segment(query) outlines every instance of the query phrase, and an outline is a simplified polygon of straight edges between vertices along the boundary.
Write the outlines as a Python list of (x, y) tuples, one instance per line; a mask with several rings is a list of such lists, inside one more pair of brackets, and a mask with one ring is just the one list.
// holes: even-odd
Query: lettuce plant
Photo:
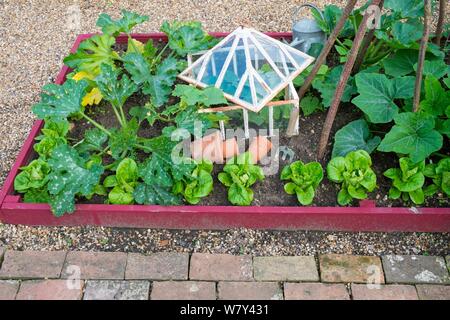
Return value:
[(49, 180), (49, 174), (51, 170), (47, 162), (42, 159), (36, 159), (31, 162), (27, 166), (20, 168), (21, 172), (17, 175), (14, 181), (14, 189), (18, 192), (24, 194), (24, 202), (31, 202), (44, 203), (49, 201), (49, 195), (47, 189), (47, 184)]
[(305, 164), (301, 161), (296, 161), (285, 167), (284, 168), (281, 173), (281, 180), (287, 180), (291, 181), (284, 185), (285, 192), (292, 195), (295, 193), (300, 204), (305, 205), (310, 205), (313, 201), (315, 195), (315, 191), (323, 178), (323, 170), (321, 164), (317, 162), (312, 162)]
[(400, 197), (405, 201), (411, 200), (414, 204), (423, 204), (425, 196), (423, 188), (425, 180), (424, 172), (425, 166), (425, 160), (418, 162), (420, 163), (415, 163), (408, 157), (399, 158), (399, 168), (390, 168), (384, 172), (384, 176), (385, 176), (392, 180), (392, 186), (389, 191), (389, 199), (399, 199)]
[(432, 195), (436, 192), (441, 191), (450, 197), (450, 157), (442, 158), (437, 164), (432, 164), (426, 165), (424, 172), (425, 176), (432, 179), (433, 183), (429, 186), (425, 188), (425, 193), (428, 195)]
[(181, 194), (188, 203), (193, 204), (198, 204), (202, 198), (208, 196), (213, 189), (213, 179), (211, 173), (213, 169), (213, 164), (206, 160), (199, 163), (192, 172), (191, 176), (176, 182), (173, 187), (172, 192), (175, 194)]
[(138, 182), (138, 167), (136, 163), (133, 159), (129, 158), (124, 158), (119, 164), (116, 171), (115, 175), (108, 176), (104, 181), (103, 184), (105, 188), (113, 188), (108, 194), (108, 199), (109, 203), (116, 204), (132, 204), (134, 201), (133, 193), (136, 186)]
[(44, 128), (41, 130), (42, 134), (37, 137), (35, 140), (40, 141), (33, 146), (34, 150), (38, 153), (40, 157), (49, 158), (53, 149), (62, 144), (67, 144), (66, 136), (69, 130), (69, 124), (66, 120), (57, 121), (49, 119), (45, 121)]
[(221, 183), (228, 187), (228, 199), (233, 205), (246, 206), (250, 205), (253, 200), (254, 195), (251, 186), (258, 181), (262, 181), (264, 178), (264, 174), (262, 168), (253, 164), (250, 153), (245, 153), (229, 160), (223, 169), (223, 172), (219, 173), (218, 178)]
[(327, 174), (329, 179), (334, 182), (341, 184), (341, 190), (339, 191), (337, 200), (340, 205), (346, 205), (350, 203), (353, 198), (361, 200), (367, 198), (367, 192), (372, 192), (376, 187), (376, 176), (374, 172), (371, 168), (372, 162), (370, 155), (365, 150), (357, 150), (349, 153), (344, 157), (335, 157), (327, 164)]

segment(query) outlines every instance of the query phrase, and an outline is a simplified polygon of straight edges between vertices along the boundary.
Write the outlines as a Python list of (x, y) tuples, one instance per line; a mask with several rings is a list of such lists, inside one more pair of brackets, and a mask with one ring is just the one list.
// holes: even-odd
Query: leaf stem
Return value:
[(148, 152), (152, 152), (151, 148), (137, 143), (133, 146), (135, 147), (143, 150), (144, 151)]
[(114, 112), (119, 122), (122, 127), (124, 126), (124, 124), (122, 120), (121, 116), (118, 111), (116, 107), (112, 104), (111, 103)]
[(162, 55), (168, 47), (169, 45), (168, 41), (166, 44), (156, 57), (155, 60), (156, 61), (161, 58)]
[(158, 61), (161, 57), (164, 52), (165, 52), (169, 45), (168, 41), (165, 46), (163, 48), (158, 54), (152, 61), (150, 68), (150, 70), (152, 70), (154, 66)]
[(119, 106), (119, 110), (122, 118), (123, 123), (121, 124), (126, 125), (127, 121), (125, 114), (123, 110), (123, 106)]
[(111, 136), (111, 132), (109, 131), (100, 124), (82, 112), (80, 112), (81, 116), (86, 119), (86, 120), (105, 133), (109, 136)]

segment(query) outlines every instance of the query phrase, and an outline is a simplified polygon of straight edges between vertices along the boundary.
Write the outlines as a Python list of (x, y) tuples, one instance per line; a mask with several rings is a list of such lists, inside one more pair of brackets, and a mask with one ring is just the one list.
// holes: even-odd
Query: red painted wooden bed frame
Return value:
[[(184, 229), (223, 229), (241, 227), (286, 230), (300, 229), (305, 230), (362, 231), (405, 231), (450, 232), (450, 208), (434, 208), (376, 207), (373, 201), (361, 201), (359, 207), (263, 207), (254, 206), (246, 207), (224, 206), (178, 206), (79, 204), (74, 213), (57, 218), (52, 215), (48, 204), (21, 203), (21, 197), (14, 193), (13, 183), (20, 167), (28, 164), (35, 154), (33, 149), (34, 139), (39, 133), (44, 121), (38, 120), (34, 124), (12, 168), (0, 193), (0, 220), (4, 223), (30, 225), (59, 226), (72, 226), (89, 225), (119, 227), (134, 227)], [(152, 33), (150, 34), (134, 34), (133, 38), (143, 41), (150, 39), (168, 41), (163, 33)], [(61, 70), (55, 82), (61, 85), (70, 71), (66, 65)], [(71, 50), (75, 52), (81, 42), (93, 34), (83, 34), (78, 36)], [(267, 33), (276, 38), (291, 38), (291, 33)], [(117, 43), (126, 43), (126, 36), (118, 36)], [(222, 37), (228, 33), (211, 33), (215, 36)]]

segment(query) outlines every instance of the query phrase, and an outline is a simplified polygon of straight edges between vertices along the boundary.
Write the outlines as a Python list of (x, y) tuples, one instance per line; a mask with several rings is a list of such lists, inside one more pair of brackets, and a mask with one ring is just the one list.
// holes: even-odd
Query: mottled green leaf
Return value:
[(178, 205), (180, 202), (180, 198), (169, 191), (169, 189), (156, 185), (149, 185), (144, 183), (140, 183), (135, 189), (133, 195), (136, 202), (140, 204), (148, 204), (171, 205)]
[(124, 126), (117, 129), (111, 130), (111, 135), (109, 138), (108, 144), (110, 148), (111, 153), (114, 159), (119, 159), (123, 157), (128, 153), (132, 151), (137, 141), (137, 134), (139, 127), (137, 120), (133, 118)]
[(171, 23), (165, 21), (161, 27), (161, 31), (165, 33), (168, 37), (169, 47), (180, 56), (185, 56), (190, 53), (194, 53), (199, 51), (206, 50), (214, 46), (217, 42), (217, 40), (203, 31), (201, 23), (196, 21), (188, 22), (181, 22), (175, 21)]
[(53, 213), (57, 216), (61, 216), (65, 213), (72, 213), (75, 208), (75, 196), (78, 194), (85, 195), (89, 195), (98, 183), (103, 172), (103, 167), (94, 163), (90, 169), (86, 169), (85, 160), (80, 157), (74, 149), (66, 145), (62, 145), (54, 150), (51, 157), (48, 161), (51, 171), (49, 178), (48, 189), (51, 195), (51, 199), (50, 203), (52, 208)]
[(116, 36), (122, 33), (130, 34), (133, 27), (144, 22), (148, 21), (149, 17), (147, 16), (142, 16), (136, 13), (125, 10), (121, 10), (122, 15), (121, 19), (115, 20), (111, 18), (108, 14), (104, 13), (100, 14), (100, 15), (96, 23), (98, 27), (101, 27), (103, 33), (107, 34), (111, 36)]
[(80, 45), (75, 53), (71, 54), (64, 59), (64, 63), (68, 66), (79, 71), (85, 71), (90, 74), (97, 75), (100, 73), (100, 65), (105, 64), (114, 67), (115, 61), (121, 58), (112, 48), (115, 43), (115, 38), (107, 34), (102, 35), (95, 35), (90, 38), (83, 41)]
[(172, 90), (172, 87), (174, 83), (179, 70), (179, 65), (176, 59), (172, 57), (164, 60), (156, 69), (155, 74), (148, 76), (143, 86), (143, 92), (150, 95), (152, 104), (158, 107), (166, 103), (167, 102)]
[(151, 74), (151, 70), (150, 65), (145, 59), (143, 55), (138, 53), (128, 53), (123, 57), (123, 61), (125, 69), (129, 72), (133, 81), (138, 85), (143, 84), (148, 78)]
[(104, 146), (108, 139), (108, 135), (103, 131), (97, 128), (92, 128), (94, 129), (89, 129), (85, 131), (83, 141), (77, 146), (76, 147), (77, 151), (81, 153), (91, 152), (93, 151), (100, 152), (103, 150)]
[(119, 107), (123, 106), (125, 102), (132, 94), (136, 92), (138, 88), (135, 83), (130, 80), (126, 74), (122, 75), (119, 80), (120, 70), (115, 70), (110, 66), (102, 63), (101, 68), (101, 73), (95, 80), (95, 81), (105, 100), (109, 102), (115, 107)]
[(43, 87), (43, 93), (41, 93), (41, 101), (32, 107), (32, 111), (38, 118), (43, 119), (48, 118), (55, 121), (65, 120), (69, 117), (74, 115), (82, 111), (82, 100), (86, 92), (88, 86), (87, 82), (83, 80), (79, 81), (69, 79), (64, 82), (64, 85), (48, 84)]

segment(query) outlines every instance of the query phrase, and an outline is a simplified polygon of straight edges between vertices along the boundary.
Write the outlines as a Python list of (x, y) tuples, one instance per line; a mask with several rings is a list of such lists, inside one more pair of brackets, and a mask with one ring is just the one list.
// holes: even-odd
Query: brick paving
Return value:
[(130, 253), (78, 252), (13, 251), (0, 248), (0, 300), (49, 300), (53, 299), (70, 300), (168, 300), (172, 299), (187, 300), (247, 300), (317, 300), (321, 299), (338, 300), (395, 300), (450, 300), (450, 284), (449, 257), (427, 256), (366, 256), (336, 255), (273, 257), (236, 256), (224, 254), (206, 254), (160, 253), (148, 255)]

